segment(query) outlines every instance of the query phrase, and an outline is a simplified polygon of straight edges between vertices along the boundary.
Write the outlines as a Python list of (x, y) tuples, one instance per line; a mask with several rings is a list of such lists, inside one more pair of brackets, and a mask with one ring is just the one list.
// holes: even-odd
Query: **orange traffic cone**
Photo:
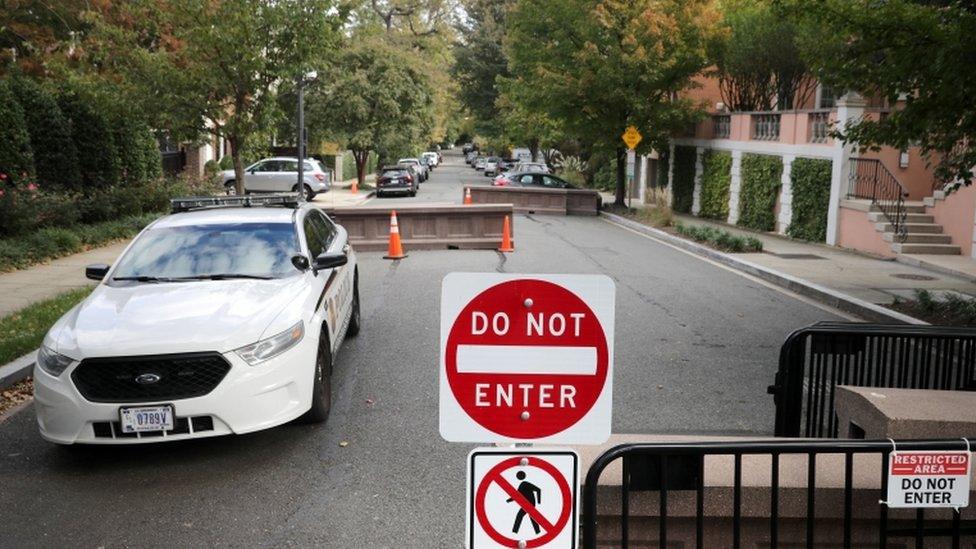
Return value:
[(351, 193), (354, 195), (358, 194), (358, 178), (354, 179), (351, 186)]
[(471, 194), (470, 187), (466, 187), (463, 202), (464, 205), (469, 205), (473, 204)]
[(395, 210), (391, 212), (389, 235), (388, 254), (383, 258), (397, 260), (407, 257), (403, 250), (400, 237), (397, 218)]
[(509, 216), (505, 216), (503, 225), (502, 240), (501, 246), (498, 250), (499, 252), (510, 253), (515, 251), (514, 247), (511, 241), (511, 232)]

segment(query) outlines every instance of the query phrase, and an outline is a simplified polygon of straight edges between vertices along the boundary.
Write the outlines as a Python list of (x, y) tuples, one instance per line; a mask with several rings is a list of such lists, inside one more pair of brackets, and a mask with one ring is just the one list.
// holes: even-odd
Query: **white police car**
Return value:
[(175, 213), (153, 222), (130, 244), (113, 266), (89, 265), (86, 276), (102, 281), (89, 297), (62, 317), (45, 336), (35, 368), (35, 405), (41, 436), (54, 443), (143, 443), (245, 433), (277, 426), (302, 416), (313, 422), (324, 422), (329, 415), (332, 358), (346, 335), (355, 336), (360, 326), (357, 262), (343, 229), (314, 207), (294, 204), (294, 198), (274, 195), (173, 200)]

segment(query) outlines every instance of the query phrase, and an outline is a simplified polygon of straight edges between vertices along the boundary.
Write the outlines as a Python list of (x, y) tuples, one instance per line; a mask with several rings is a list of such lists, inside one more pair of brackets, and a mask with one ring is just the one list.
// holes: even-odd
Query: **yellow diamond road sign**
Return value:
[(642, 136), (635, 126), (628, 126), (624, 133), (622, 134), (622, 138), (625, 143), (629, 149), (633, 150), (639, 144), (642, 139)]

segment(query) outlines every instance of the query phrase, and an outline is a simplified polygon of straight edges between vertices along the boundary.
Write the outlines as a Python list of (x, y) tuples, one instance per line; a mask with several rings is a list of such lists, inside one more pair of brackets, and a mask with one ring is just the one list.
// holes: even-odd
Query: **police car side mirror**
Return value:
[(110, 265), (104, 264), (94, 264), (86, 266), (85, 273), (86, 278), (93, 280), (100, 281), (105, 277), (110, 269)]
[(322, 270), (339, 267), (348, 264), (348, 258), (346, 254), (342, 252), (338, 252), (330, 253), (326, 252), (316, 257), (314, 264), (316, 270)]
[(300, 271), (305, 271), (310, 267), (309, 262), (307, 257), (299, 254), (292, 257), (291, 260), (292, 264)]

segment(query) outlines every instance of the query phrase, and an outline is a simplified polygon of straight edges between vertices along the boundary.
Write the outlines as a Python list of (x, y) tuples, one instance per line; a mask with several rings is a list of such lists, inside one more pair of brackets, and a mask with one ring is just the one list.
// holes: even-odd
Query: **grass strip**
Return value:
[(51, 298), (32, 304), (0, 319), (0, 365), (6, 364), (38, 347), (49, 329), (58, 319), (92, 292), (95, 286), (87, 286), (68, 291)]

